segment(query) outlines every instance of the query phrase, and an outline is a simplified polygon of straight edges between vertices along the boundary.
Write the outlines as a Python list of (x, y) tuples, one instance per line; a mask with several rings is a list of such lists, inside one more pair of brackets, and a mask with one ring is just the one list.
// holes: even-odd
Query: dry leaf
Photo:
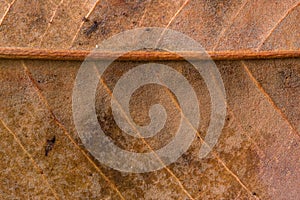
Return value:
[[(210, 98), (205, 83), (199, 74), (187, 62), (161, 62), (179, 71), (188, 79), (197, 94), (201, 111), (201, 124), (198, 129), (198, 134), (188, 151), (174, 163), (158, 171), (139, 174), (124, 173), (110, 168), (100, 163), (85, 149), (75, 129), (72, 113), (72, 92), (76, 75), (81, 63), (76, 61), (0, 60), (0, 135), (2, 140), (0, 144), (0, 199), (22, 198), (79, 199), (299, 199), (300, 171), (300, 116), (300, 58), (295, 58), (284, 59), (233, 61), (217, 61), (216, 64), (223, 78), (227, 97), (227, 111), (226, 122), (217, 144), (209, 155), (202, 159), (198, 159), (198, 153), (207, 130), (210, 114)], [(0, 47), (24, 47), (54, 49), (77, 49), (90, 50), (102, 41), (122, 31), (139, 27), (155, 26), (173, 29), (186, 34), (200, 43), (207, 51), (230, 51), (249, 50), (256, 51), (299, 50), (300, 27), (299, 22), (300, 2), (295, 0), (277, 1), (188, 1), (160, 1), (125, 1), (121, 0), (105, 1), (88, 0), (84, 1), (72, 1), (60, 0), (50, 1), (2, 0), (0, 4)], [(148, 109), (154, 103), (161, 102), (169, 113), (166, 127), (153, 138), (145, 140), (154, 150), (169, 142), (179, 124), (178, 108), (169, 102), (175, 99), (165, 88), (149, 85), (135, 92), (131, 102), (132, 116), (138, 124), (149, 124)], [(132, 62), (115, 62), (105, 74), (104, 79), (105, 85), (99, 85), (96, 106), (99, 122), (120, 147), (133, 151), (151, 151), (144, 143), (123, 133), (114, 122), (110, 107), (111, 92), (119, 78), (127, 71), (140, 63)], [(56, 139), (49, 154), (45, 157), (45, 145), (54, 135)], [(86, 32), (93, 24), (95, 20), (99, 26), (87, 36)]]

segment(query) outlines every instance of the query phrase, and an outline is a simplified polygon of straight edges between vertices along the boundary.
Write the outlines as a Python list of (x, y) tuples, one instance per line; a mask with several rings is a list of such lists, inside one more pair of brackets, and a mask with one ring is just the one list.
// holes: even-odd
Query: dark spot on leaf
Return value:
[(56, 139), (56, 138), (54, 135), (52, 139), (47, 139), (45, 149), (45, 156), (48, 156), (48, 154), (52, 149), (55, 143)]
[(90, 20), (88, 19), (84, 16), (82, 19), (83, 22), (88, 22)]
[(96, 21), (93, 22), (93, 25), (90, 26), (85, 32), (86, 35), (88, 36), (92, 34), (92, 33), (96, 31), (99, 25), (100, 24)]

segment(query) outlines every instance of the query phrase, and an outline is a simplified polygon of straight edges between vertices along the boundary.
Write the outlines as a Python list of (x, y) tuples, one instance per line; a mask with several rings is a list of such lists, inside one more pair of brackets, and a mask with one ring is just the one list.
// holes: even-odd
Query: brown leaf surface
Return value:
[[(201, 140), (196, 139), (188, 152), (175, 163), (163, 170), (144, 174), (124, 174), (108, 168), (95, 161), (84, 151), (74, 127), (72, 120), (71, 100), (73, 84), (80, 62), (38, 61), (1, 61), (1, 129), (4, 138), (8, 138), (4, 144), (13, 142), (21, 150), (17, 153), (6, 148), (2, 148), (2, 169), (6, 168), (11, 161), (7, 157), (12, 158), (19, 162), (25, 162), (24, 156), (33, 167), (28, 169), (34, 176), (32, 181), (48, 181), (49, 185), (44, 190), (52, 191), (60, 198), (88, 197), (93, 198), (101, 198), (110, 197), (130, 199), (135, 198), (157, 199), (163, 195), (167, 198), (173, 199), (191, 197), (195, 199), (210, 198), (219, 199), (252, 198), (255, 193), (260, 199), (294, 199), (298, 197), (299, 173), (299, 120), (299, 86), (299, 59), (291, 59), (287, 60), (273, 60), (238, 62), (218, 62), (217, 64), (222, 74), (227, 92), (228, 113), (226, 124), (217, 145), (209, 156), (203, 159), (196, 157), (201, 145)], [(195, 85), (195, 90), (200, 96), (200, 104), (203, 123), (199, 130), (203, 137), (207, 124), (204, 119), (209, 118), (209, 108), (205, 108), (209, 100), (205, 90), (205, 85), (197, 73), (191, 73), (189, 66), (183, 63), (167, 63), (180, 71)], [(132, 143), (127, 137), (120, 137), (120, 131), (116, 127), (111, 117), (111, 111), (107, 110), (105, 104), (110, 98), (109, 93), (102, 91), (99, 97), (104, 98), (99, 109), (105, 110), (105, 120), (98, 119), (103, 122), (112, 136), (122, 147), (140, 150), (146, 148), (136, 141)], [(120, 69), (120, 63), (116, 63), (112, 70), (108, 71), (106, 77), (108, 87), (113, 87), (114, 83), (123, 72), (133, 67), (134, 63), (129, 63)], [(48, 158), (44, 156), (45, 141), (55, 135), (58, 140)], [(171, 120), (164, 133), (169, 134), (177, 123)], [(10, 195), (20, 196), (24, 193), (14, 189)], [(156, 96), (157, 91), (150, 88), (150, 96)], [(5, 176), (0, 177), (5, 182), (12, 179)], [(36, 195), (38, 187), (28, 194)], [(170, 110), (174, 110), (171, 105), (166, 105)], [(262, 69), (266, 69), (268, 73), (261, 73)], [(146, 101), (138, 98), (137, 103)], [(155, 146), (155, 141), (147, 141)], [(21, 173), (26, 173), (24, 168)], [(24, 155), (19, 158), (19, 154)], [(41, 176), (41, 171), (45, 180)]]
[[(120, 173), (96, 161), (83, 146), (75, 128), (72, 115), (72, 92), (76, 75), (81, 63), (68, 61), (13, 60), (0, 60), (0, 135), (2, 140), (0, 144), (0, 199), (22, 198), (82, 199), (299, 199), (300, 171), (300, 114), (300, 59), (285, 59), (242, 61), (216, 61), (225, 85), (227, 97), (227, 111), (226, 122), (217, 144), (209, 155), (202, 159), (198, 159), (198, 153), (206, 133), (210, 116), (210, 100), (208, 91), (202, 77), (186, 62), (161, 62), (179, 71), (188, 79), (197, 94), (201, 111), (201, 120), (197, 136), (188, 151), (174, 163), (158, 171), (141, 174)], [(83, 1), (61, 0), (46, 1), (12, 0), (0, 0), (0, 47), (27, 47), (57, 49), (79, 49), (90, 50), (103, 40), (117, 33), (130, 29), (149, 26), (166, 27), (185, 33), (203, 45), (206, 50), (299, 50), (300, 25), (299, 24), (300, 2), (295, 0), (277, 1), (238, 1), (234, 0), (226, 1), (167, 0), (130, 1), (116, 0), (110, 1), (88, 0)], [(168, 113), (167, 125), (155, 137), (141, 141), (128, 136), (120, 130), (113, 119), (110, 107), (111, 92), (121, 75), (140, 63), (130, 62), (115, 62), (107, 71), (98, 89), (96, 107), (99, 122), (116, 144), (127, 150), (144, 152), (159, 148), (169, 142), (179, 124), (178, 108), (174, 102), (174, 98), (165, 88), (152, 85), (139, 89), (133, 96), (131, 106), (132, 116), (137, 123), (144, 124), (150, 122), (147, 113), (151, 105), (158, 102), (164, 105)], [(46, 141), (56, 135), (56, 141), (48, 156), (44, 156)], [(85, 32), (95, 21), (99, 22), (99, 28), (88, 36)], [(81, 20), (85, 16), (87, 21)]]
[[(136, 1), (112, 0), (114, 1), (84, 0), (77, 1), (71, 0), (42, 1), (43, 3), (36, 1), (16, 0), (9, 2), (1, 0), (0, 37), (0, 46), (7, 47), (27, 47), (61, 49), (92, 49), (103, 40), (117, 33), (130, 29), (147, 26), (166, 27), (185, 33), (200, 43), (207, 50), (238, 50), (242, 49), (257, 50), (296, 50), (300, 48), (299, 39), (299, 1), (295, 0), (275, 1), (266, 0), (260, 1), (237, 0), (223, 1), (199, 1), (195, 0), (165, 1), (160, 0)], [(101, 23), (98, 29), (88, 37), (84, 32), (93, 24), (93, 20)], [(84, 16), (88, 21), (81, 21)]]

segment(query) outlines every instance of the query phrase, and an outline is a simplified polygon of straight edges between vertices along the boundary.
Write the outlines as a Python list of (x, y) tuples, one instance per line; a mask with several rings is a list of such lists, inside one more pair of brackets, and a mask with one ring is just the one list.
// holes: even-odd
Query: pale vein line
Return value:
[(81, 149), (81, 148), (72, 137), (68, 132), (61, 122), (59, 121), (52, 111), (45, 97), (41, 94), (40, 90), (37, 85), (35, 81), (32, 77), (29, 70), (23, 61), (22, 64), (25, 70), (25, 72), (29, 79), (32, 83), (38, 95), (43, 102), (53, 118), (55, 123), (64, 131), (64, 133), (69, 139), (72, 143), (84, 156), (93, 166), (98, 172), (105, 180), (105, 181), (109, 183), (110, 187), (117, 192), (117, 193), (121, 199), (125, 200), (125, 199), (118, 189), (106, 175), (102, 171), (88, 155), (85, 151)]
[(6, 10), (4, 14), (0, 20), (0, 27), (1, 25), (2, 24), (4, 19), (7, 15), (12, 6), (15, 2), (17, 0), (13, 0), (12, 2), (8, 4), (8, 8)]
[(146, 6), (145, 5), (145, 9), (140, 21), (139, 22), (138, 26), (140, 27), (142, 24), (144, 19), (147, 12), (147, 8), (151, 5), (152, 1), (153, 0), (149, 0)]
[[(217, 153), (216, 153), (212, 150), (212, 154), (214, 155), (218, 162), (220, 162), (222, 164), (226, 171), (230, 173), (234, 178), (248, 193), (252, 195), (252, 193), (240, 179), (237, 175), (228, 168), (224, 162), (218, 155)], [(201, 142), (205, 145), (211, 149), (212, 149), (203, 138), (201, 136), (199, 132), (190, 122), (183, 113), (182, 116), (190, 126), (196, 133), (198, 137), (199, 139), (200, 137)], [(177, 108), (179, 110), (181, 110), (180, 106), (169, 90), (167, 90), (167, 92), (171, 98), (174, 104)], [(221, 92), (218, 87), (218, 92)], [(258, 199), (260, 198), (256, 197), (254, 198)], [(228, 104), (227, 107), (228, 109)]]
[(282, 17), (269, 32), (266, 36), (261, 42), (257, 48), (256, 49), (256, 50), (260, 50), (262, 46), (263, 46), (265, 41), (271, 36), (274, 31), (283, 20), (295, 9), (300, 5), (300, 2), (297, 3), (288, 10), (287, 11)]
[(213, 52), (218, 46), (220, 41), (224, 35), (228, 30), (230, 28), (231, 28), (234, 22), (240, 13), (244, 8), (245, 6), (248, 2), (248, 0), (245, 0), (244, 2), (233, 17), (230, 21), (232, 21), (224, 28), (223, 28), (217, 39), (217, 40), (213, 48)]
[(237, 196), (236, 196), (234, 200), (236, 200), (241, 196), (242, 192), (243, 191), (240, 191)]
[[(68, 48), (72, 48), (73, 44), (75, 41), (84, 23), (84, 21), (82, 21), (72, 40), (71, 43), (70, 47)], [(94, 10), (98, 4), (99, 4), (100, 0), (97, 0), (95, 4), (93, 6), (89, 11), (85, 17), (86, 18), (88, 18)]]
[(170, 26), (173, 21), (179, 14), (183, 9), (189, 2), (189, 0), (186, 0), (182, 5), (177, 11), (174, 15), (170, 20), (166, 26), (165, 29), (166, 29)]
[[(228, 170), (229, 170), (230, 173), (237, 179), (240, 184), (242, 184), (242, 186), (242, 187), (248, 191), (248, 193), (252, 195), (253, 196), (251, 191), (244, 185), (243, 185), (241, 180), (240, 182), (240, 180), (237, 175), (236, 175), (231, 171), (230, 170), (225, 164), (226, 163), (222, 163), (223, 166)], [(213, 151), (212, 153), (217, 156), (218, 160), (222, 161), (223, 162), (219, 157), (218, 159), (218, 157)], [(254, 198), (259, 199), (261, 199), (257, 196), (254, 196)], [(199, 138), (202, 140), (201, 136), (199, 134)], [(216, 88), (218, 89), (218, 93), (219, 91), (220, 93), (219, 88)], [(227, 108), (229, 109), (229, 107), (227, 104)], [(239, 120), (238, 122), (237, 120), (238, 124), (240, 124)], [(243, 127), (242, 130), (244, 130)], [(231, 112), (233, 113), (232, 110)], [(193, 129), (193, 126), (192, 127)]]
[[(225, 168), (238, 182), (251, 196), (253, 196), (251, 191), (244, 185), (237, 175), (232, 172), (219, 157), (219, 160), (221, 163)], [(255, 196), (253, 197), (256, 199), (260, 199), (259, 197)]]
[[(252, 193), (240, 179), (237, 175), (228, 168), (224, 162), (218, 155), (218, 154), (213, 151), (211, 151), (212, 153), (219, 163), (221, 163), (227, 172), (229, 172), (234, 178), (248, 193), (252, 195)], [(207, 143), (201, 136), (199, 132), (190, 122), (183, 113), (182, 116), (189, 125), (196, 133), (198, 137), (204, 145), (205, 145), (211, 149), (213, 149)], [(174, 104), (177, 108), (179, 110), (181, 110), (180, 106), (174, 98), (169, 90), (167, 90), (167, 92), (171, 97), (172, 100)], [(259, 199), (258, 197), (257, 199)]]
[[(14, 138), (15, 140), (24, 152), (30, 159), (34, 166), (37, 170), (39, 172), (41, 172), (43, 171), (36, 161), (34, 159), (32, 156), (26, 149), (17, 136), (16, 133), (15, 133), (6, 125), (2, 119), (0, 119), (0, 121), (3, 125)], [(41, 174), (48, 187), (51, 191), (57, 200), (58, 199), (59, 199), (58, 195), (55, 191), (51, 186), (47, 179), (47, 177), (42, 173)]]
[(293, 132), (299, 137), (300, 137), (300, 134), (298, 132), (290, 122), (288, 118), (287, 117), (275, 103), (268, 93), (265, 90), (262, 86), (256, 79), (247, 66), (244, 61), (241, 61), (244, 68), (244, 69), (248, 75), (250, 79), (263, 95), (264, 95), (268, 102), (280, 115), (288, 125), (292, 131)]
[[(185, 188), (179, 179), (165, 164), (157, 154), (142, 136), (141, 138), (143, 142), (154, 154), (156, 156), (160, 163), (164, 165), (164, 169), (166, 169), (169, 174), (176, 180), (182, 190), (189, 198), (194, 200), (194, 199), (191, 195)], [(110, 96), (117, 104), (120, 109), (120, 110), (125, 117), (127, 122), (133, 127), (140, 137), (141, 135), (140, 133), (136, 128), (130, 121), (124, 110), (120, 104), (114, 97), (112, 92), (105, 82), (104, 81), (100, 75), (96, 67), (94, 66), (95, 69), (97, 73), (99, 78), (102, 85), (106, 88), (107, 92)]]
[[(243, 188), (250, 194), (252, 195), (252, 193), (243, 183), (239, 178), (239, 177), (232, 172), (226, 165), (218, 155), (213, 150), (212, 153), (215, 157), (219, 163), (221, 163), (227, 172), (231, 174), (234, 178), (241, 186)], [(195, 131), (197, 135), (200, 139), (203, 144), (207, 146), (211, 149), (211, 148), (201, 136), (199, 132), (190, 122), (183, 113), (182, 115), (183, 119), (187, 122), (190, 127)], [(186, 192), (186, 194), (189, 194), (184, 188), (180, 181), (171, 170), (166, 167), (164, 168), (177, 180), (184, 192)], [(172, 95), (168, 89), (167, 92), (169, 95), (173, 103), (179, 111), (181, 110), (180, 106), (177, 102)], [(100, 80), (102, 84), (106, 87), (108, 92), (112, 99), (113, 98), (114, 98), (111, 91), (101, 77), (100, 76)], [(146, 140), (144, 143), (154, 152), (150, 145), (147, 145), (147, 144)], [(123, 108), (119, 105), (119, 106), (122, 112)], [(125, 114), (124, 116), (127, 118), (127, 117)], [(256, 197), (254, 197), (258, 199), (260, 198)], [(128, 121), (130, 120), (128, 119), (127, 119)], [(98, 72), (97, 69), (96, 71)]]
[(58, 4), (51, 17), (49, 21), (46, 29), (44, 33), (41, 38), (40, 42), (39, 43), (39, 47), (41, 47), (41, 45), (45, 36), (47, 33), (50, 27), (57, 12), (60, 6), (63, 2), (65, 0), (61, 0), (59, 4)]
[(160, 36), (155, 46), (157, 46), (159, 43), (165, 32), (171, 24), (173, 21), (179, 14), (183, 9), (189, 2), (189, 0), (186, 0), (182, 5), (173, 16), (165, 27)]

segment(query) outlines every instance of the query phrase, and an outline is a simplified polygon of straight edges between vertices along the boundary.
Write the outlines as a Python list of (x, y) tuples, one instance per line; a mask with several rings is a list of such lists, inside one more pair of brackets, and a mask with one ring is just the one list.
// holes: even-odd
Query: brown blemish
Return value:
[(56, 140), (56, 137), (54, 136), (53, 135), (52, 139), (47, 139), (45, 149), (45, 156), (48, 156), (49, 152), (52, 150)]

